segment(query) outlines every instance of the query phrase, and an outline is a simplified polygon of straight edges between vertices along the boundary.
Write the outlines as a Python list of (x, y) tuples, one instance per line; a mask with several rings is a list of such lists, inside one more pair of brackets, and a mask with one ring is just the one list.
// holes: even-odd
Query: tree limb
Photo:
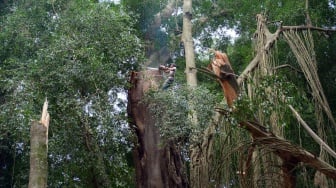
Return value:
[(162, 19), (166, 19), (170, 17), (174, 10), (174, 8), (175, 0), (169, 0), (167, 4), (163, 10), (159, 12), (154, 16), (154, 20), (153, 22), (150, 26), (147, 32), (146, 33), (146, 37), (148, 37), (150, 38), (156, 35), (152, 35), (155, 31), (156, 30), (160, 27), (162, 23)]
[(154, 15), (154, 17), (153, 21), (148, 28), (148, 29), (145, 34), (145, 38), (149, 43), (146, 50), (146, 55), (148, 59), (148, 61), (144, 64), (148, 66), (154, 62), (164, 64), (167, 62), (170, 57), (170, 52), (167, 46), (159, 47), (161, 48), (157, 49), (154, 46), (154, 37), (157, 35), (155, 34), (162, 24), (162, 20), (167, 19), (171, 16), (174, 11), (175, 2), (177, 2), (177, 0), (169, 0), (166, 6), (161, 11)]
[(301, 117), (297, 111), (290, 105), (289, 106), (294, 115), (300, 123), (307, 131), (318, 144), (322, 146), (329, 154), (335, 158), (336, 158), (336, 152), (327, 145), (318, 135), (314, 133), (314, 132), (309, 126)]
[[(265, 51), (269, 51), (270, 49), (277, 40), (282, 32), (290, 30), (313, 30), (323, 32), (328, 34), (331, 32), (336, 32), (336, 29), (327, 28), (323, 28), (310, 25), (303, 25), (301, 26), (281, 26), (277, 29), (275, 33), (272, 34), (267, 32), (267, 41), (263, 49), (257, 53), (255, 57), (253, 59), (240, 75), (237, 80), (239, 85), (241, 84), (243, 80), (245, 80), (248, 75), (248, 73), (252, 72), (258, 65), (261, 57), (262, 57), (261, 54)], [(264, 26), (266, 31), (268, 31), (268, 27), (267, 29), (266, 24), (265, 22)], [(263, 19), (259, 19), (264, 22), (267, 20)], [(260, 16), (262, 15), (257, 15)]]
[(288, 67), (292, 69), (297, 72), (302, 73), (302, 71), (288, 64), (284, 64), (276, 67), (274, 67), (274, 71), (275, 70), (282, 68)]
[(282, 138), (278, 137), (271, 132), (267, 132), (266, 128), (258, 123), (256, 122), (246, 121), (239, 124), (248, 131), (249, 131), (252, 136), (254, 140), (254, 144), (264, 146), (282, 159), (284, 163), (290, 161), (294, 165), (300, 164), (298, 163), (301, 162), (319, 171), (324, 174), (329, 178), (336, 179), (336, 168), (332, 166), (328, 163), (322, 160), (318, 157), (307, 151), (299, 146), (293, 145), (288, 141)]
[(280, 30), (281, 32), (289, 30), (312, 30), (324, 32), (328, 33), (332, 32), (336, 32), (336, 29), (329, 28), (325, 28), (313, 26), (307, 25), (304, 25), (300, 26), (283, 26), (277, 30)]

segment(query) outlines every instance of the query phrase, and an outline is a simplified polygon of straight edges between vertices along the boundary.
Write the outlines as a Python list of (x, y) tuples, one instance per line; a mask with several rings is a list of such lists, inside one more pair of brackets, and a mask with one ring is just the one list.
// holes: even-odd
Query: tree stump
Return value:
[(40, 121), (33, 121), (30, 131), (30, 165), (29, 184), (29, 188), (43, 188), (47, 187), (48, 161), (47, 163), (48, 141), (48, 137), (49, 117), (49, 113), (47, 112), (48, 104), (47, 99), (43, 106), (42, 115)]

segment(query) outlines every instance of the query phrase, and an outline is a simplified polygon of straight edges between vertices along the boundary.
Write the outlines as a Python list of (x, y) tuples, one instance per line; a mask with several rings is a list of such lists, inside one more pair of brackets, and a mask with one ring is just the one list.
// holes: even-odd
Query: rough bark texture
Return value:
[(273, 34), (269, 32), (268, 28), (267, 27), (266, 20), (262, 15), (258, 14), (257, 17), (259, 21), (264, 22), (261, 24), (265, 27), (263, 28), (267, 34), (266, 43), (264, 47), (261, 51), (257, 53), (253, 59), (240, 75), (237, 80), (238, 84), (242, 84), (243, 80), (245, 80), (250, 72), (252, 72), (258, 65), (261, 60), (262, 56), (261, 52), (268, 51), (278, 39), (281, 33), (285, 31), (293, 30), (297, 31), (301, 30), (304, 31), (308, 30), (312, 30), (329, 33), (334, 32), (336, 32), (336, 29), (322, 28), (309, 25), (291, 26), (284, 26), (280, 25), (280, 26)]
[(130, 79), (131, 87), (128, 92), (128, 114), (131, 120), (130, 124), (134, 129), (137, 136), (137, 143), (134, 152), (134, 159), (136, 167), (136, 177), (137, 187), (142, 188), (153, 187), (157, 188), (166, 187), (188, 187), (186, 176), (182, 173), (184, 172), (182, 159), (178, 150), (175, 146), (173, 142), (165, 144), (164, 146), (159, 146), (160, 142), (159, 131), (157, 127), (155, 127), (155, 120), (153, 114), (149, 108), (149, 104), (143, 101), (146, 92), (152, 89), (157, 89), (162, 78), (161, 73), (157, 70), (148, 70), (140, 72), (133, 72)]
[(267, 131), (265, 127), (262, 126), (255, 122), (241, 122), (241, 126), (243, 126), (246, 130), (250, 132), (254, 140), (254, 144), (261, 146), (263, 146), (271, 151), (281, 158), (283, 162), (282, 167), (284, 182), (286, 182), (286, 187), (295, 187), (296, 182), (296, 178), (295, 173), (293, 170), (300, 162), (317, 170), (328, 177), (336, 180), (336, 169), (332, 166), (309, 152), (298, 146), (294, 145), (283, 139), (276, 136), (272, 133)]
[(47, 187), (47, 183), (48, 165), (47, 161), (48, 143), (48, 135), (49, 119), (49, 115), (47, 111), (47, 107), (48, 105), (47, 100), (44, 104), (42, 112), (42, 116), (40, 121), (33, 121), (30, 131), (30, 137), (31, 135), (30, 144), (30, 165), (29, 184), (29, 188), (43, 188)]

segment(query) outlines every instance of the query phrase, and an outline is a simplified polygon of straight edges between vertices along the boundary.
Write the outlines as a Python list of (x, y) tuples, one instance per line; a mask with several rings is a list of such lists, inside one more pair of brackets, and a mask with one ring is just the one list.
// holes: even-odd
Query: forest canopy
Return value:
[[(334, 0), (307, 1), (277, 0), (254, 1), (246, 0), (122, 0), (118, 1), (76, 0), (0, 0), (0, 187), (26, 187), (29, 181), (30, 129), (32, 121), (40, 118), (43, 103), (47, 98), (50, 123), (48, 134), (48, 187), (145, 187), (155, 181), (148, 175), (159, 172), (167, 178), (160, 177), (161, 187), (268, 187), (275, 181), (284, 186), (286, 178), (289, 187), (334, 186), (335, 145), (336, 85), (335, 31), (336, 15), (336, 4)], [(130, 111), (130, 92), (149, 82), (133, 75), (155, 72), (160, 65), (169, 65), (174, 63), (176, 67), (174, 82), (168, 90), (150, 89), (137, 104), (143, 108), (140, 114), (147, 119), (144, 134)], [(227, 54), (230, 64), (230, 78), (238, 81), (240, 91), (233, 104), (227, 104), (219, 80), (224, 82), (229, 76), (217, 76), (207, 68), (214, 57), (213, 50)], [(300, 156), (292, 157), (296, 152), (301, 152), (319, 161), (300, 161)], [(155, 143), (146, 146), (146, 133), (153, 131), (151, 137)], [(159, 167), (148, 165), (153, 156), (158, 157)], [(321, 170), (319, 165), (330, 167), (329, 171)], [(157, 154), (152, 156), (149, 152), (152, 146)], [(227, 34), (228, 30), (235, 33), (235, 38)], [(311, 130), (304, 128), (301, 124), (306, 124)], [(161, 75), (157, 83), (162, 85)], [(311, 135), (313, 131), (319, 139)]]

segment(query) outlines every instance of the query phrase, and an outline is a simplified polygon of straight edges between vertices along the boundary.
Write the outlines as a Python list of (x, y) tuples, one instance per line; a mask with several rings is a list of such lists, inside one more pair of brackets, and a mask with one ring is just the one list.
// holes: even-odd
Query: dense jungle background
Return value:
[[(336, 176), (335, 160), (336, 124), (335, 120), (336, 108), (336, 2), (332, 0), (124, 0), (117, 1), (79, 0), (0, 0), (0, 187), (27, 187), (30, 180), (30, 161), (31, 135), (30, 130), (33, 120), (40, 119), (43, 102), (47, 99), (50, 118), (47, 147), (47, 178), (45, 182), (48, 187), (315, 187), (334, 187)], [(233, 78), (239, 84), (239, 93), (232, 106), (228, 104), (218, 78), (206, 68), (214, 58), (214, 51), (225, 52), (230, 60)], [(148, 71), (174, 62), (177, 66), (174, 83), (167, 91), (161, 91), (160, 86), (146, 89), (143, 84), (153, 81), (130, 75), (147, 75)], [(163, 78), (155, 81), (159, 86)], [(138, 118), (145, 118), (139, 124)]]

